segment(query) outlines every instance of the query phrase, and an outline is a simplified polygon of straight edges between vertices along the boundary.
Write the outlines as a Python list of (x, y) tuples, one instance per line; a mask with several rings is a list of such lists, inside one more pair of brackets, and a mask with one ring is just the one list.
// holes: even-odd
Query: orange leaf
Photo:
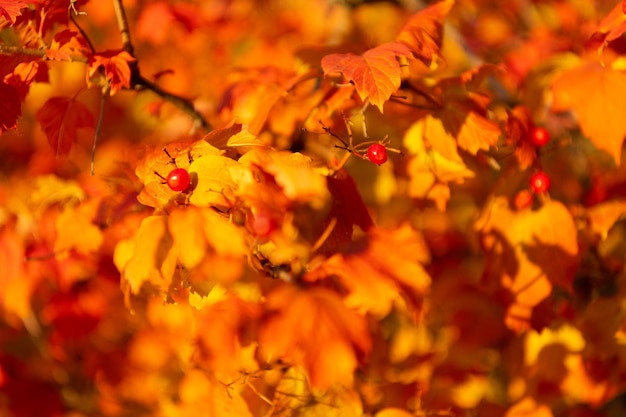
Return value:
[(606, 238), (609, 231), (617, 221), (626, 216), (626, 200), (615, 200), (598, 204), (588, 209), (586, 213), (590, 229), (594, 233), (598, 234), (602, 239)]
[(46, 51), (46, 57), (51, 60), (64, 61), (70, 61), (77, 57), (90, 55), (91, 51), (89, 45), (79, 33), (66, 29), (55, 34), (50, 46)]
[[(422, 237), (407, 226), (396, 230), (372, 229), (364, 239), (355, 242), (347, 253), (334, 255), (322, 264), (319, 269), (314, 271), (304, 279), (313, 280), (323, 279), (336, 275), (349, 292), (345, 300), (347, 306), (382, 317), (388, 314), (394, 304), (403, 297), (416, 302), (429, 291), (431, 279), (421, 264), (430, 261), (430, 255)], [(391, 252), (388, 248), (395, 248)]]
[(167, 218), (163, 216), (150, 216), (143, 220), (139, 228), (131, 238), (117, 243), (114, 254), (114, 262), (121, 274), (123, 280), (132, 294), (138, 294), (144, 283), (151, 284), (165, 293), (169, 289), (176, 265), (176, 258), (175, 253), (172, 249), (172, 239), (167, 230)]
[(326, 388), (336, 384), (348, 386), (352, 384), (354, 371), (357, 367), (359, 356), (368, 353), (372, 347), (365, 320), (353, 311), (348, 309), (334, 292), (323, 288), (309, 288), (305, 290), (289, 285), (282, 285), (271, 292), (267, 297), (266, 309), (267, 313), (261, 326), (259, 340), (262, 356), (270, 361), (282, 358), (289, 363), (303, 366), (309, 376), (312, 385), (319, 388)]
[(63, 251), (75, 249), (80, 253), (86, 254), (98, 251), (103, 242), (103, 238), (102, 231), (93, 222), (99, 208), (100, 201), (94, 199), (75, 207), (68, 205), (59, 216), (56, 223), (57, 235), (57, 239), (55, 243), (55, 251)]
[(68, 154), (77, 137), (77, 130), (80, 128), (92, 128), (94, 124), (93, 118), (86, 106), (74, 98), (62, 97), (51, 97), (36, 114), (36, 118), (40, 123), (44, 132), (46, 135), (51, 146), (55, 151), (57, 155), (64, 155)]
[(30, 86), (33, 82), (49, 82), (48, 72), (48, 68), (45, 62), (33, 61), (29, 62), (21, 63), (16, 66), (12, 73), (5, 76), (4, 80), (7, 84), (12, 85), (18, 89), (22, 101), (26, 96), (29, 90)]
[(623, 110), (626, 106), (626, 74), (601, 65), (595, 62), (588, 62), (573, 69), (567, 70), (557, 77), (552, 86), (554, 95), (553, 110), (559, 111), (574, 110), (582, 131), (594, 144), (598, 148), (606, 151), (615, 161), (619, 166), (623, 141), (626, 134), (626, 120), (623, 116)]
[(614, 7), (604, 19), (600, 22), (591, 36), (588, 46), (593, 46), (599, 44), (597, 49), (602, 50), (610, 42), (622, 36), (626, 30), (626, 14), (624, 11), (624, 3), (617, 3)]
[(0, 0), (0, 16), (4, 17), (9, 21), (12, 26), (16, 21), (16, 17), (21, 15), (21, 9), (29, 5), (23, 0)]
[(91, 56), (88, 65), (88, 76), (90, 80), (98, 71), (103, 70), (106, 82), (110, 85), (110, 94), (112, 95), (124, 88), (130, 88), (131, 74), (129, 63), (134, 62), (135, 58), (125, 51), (108, 50)]
[(17, 89), (13, 86), (0, 81), (0, 97), (3, 97), (0, 101), (0, 133), (16, 127), (17, 123), (17, 119), (21, 116), (21, 103), (20, 96)]
[(405, 44), (398, 42), (389, 42), (374, 48), (370, 49), (360, 56), (352, 54), (333, 54), (325, 56), (322, 60), (322, 67), (326, 76), (338, 72), (343, 73), (344, 78), (355, 85), (356, 90), (362, 100), (368, 99), (373, 104), (377, 106), (382, 113), (383, 105), (400, 86), (402, 73), (398, 57), (406, 57), (410, 56), (410, 50)]
[(414, 15), (408, 22), (397, 37), (396, 40), (407, 45), (415, 56), (420, 59), (429, 66), (434, 57), (439, 57), (443, 38), (443, 28), (445, 19), (454, 4), (454, 0), (444, 0), (427, 7)]
[(497, 293), (503, 290), (509, 294), (503, 301), (509, 308), (506, 320), (508, 326), (515, 329), (527, 327), (533, 308), (546, 298), (551, 291), (554, 284), (570, 291), (577, 263), (578, 247), (577, 230), (570, 213), (561, 203), (554, 201), (546, 203), (541, 209), (536, 211), (526, 210), (514, 212), (508, 206), (505, 198), (497, 198), (490, 204), (476, 224), (482, 233), (482, 242), (487, 254), (487, 263), (483, 278), (485, 287)]

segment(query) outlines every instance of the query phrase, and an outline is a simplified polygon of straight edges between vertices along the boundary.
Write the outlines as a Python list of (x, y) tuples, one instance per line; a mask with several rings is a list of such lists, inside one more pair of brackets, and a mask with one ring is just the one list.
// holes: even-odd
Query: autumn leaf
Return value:
[(406, 24), (402, 30), (397, 36), (396, 40), (405, 44), (410, 48), (411, 53), (428, 65), (432, 63), (434, 58), (441, 58), (440, 49), (442, 45), (444, 22), (454, 3), (454, 0), (443, 0), (428, 6), (414, 15)]
[(552, 85), (554, 97), (552, 108), (556, 111), (572, 110), (576, 115), (582, 131), (593, 143), (597, 148), (606, 151), (618, 165), (620, 164), (622, 144), (626, 133), (626, 120), (622, 116), (622, 110), (626, 105), (626, 75), (622, 72), (595, 62), (586, 62), (557, 76)]
[(601, 238), (605, 240), (609, 231), (614, 225), (619, 220), (626, 216), (626, 201), (622, 200), (614, 200), (598, 204), (586, 210), (586, 216), (588, 220), (590, 230)]
[(624, 4), (618, 2), (604, 19), (600, 21), (591, 36), (588, 42), (588, 46), (597, 45), (596, 49), (601, 52), (607, 45), (609, 43), (621, 37), (626, 30), (626, 14), (624, 11)]
[(57, 219), (56, 226), (58, 235), (55, 244), (55, 251), (59, 252), (74, 249), (80, 253), (87, 254), (97, 252), (100, 248), (104, 239), (102, 232), (93, 222), (99, 207), (100, 200), (94, 199), (77, 206), (66, 206), (64, 210)]
[(7, 84), (12, 85), (18, 89), (20, 95), (20, 99), (24, 100), (33, 82), (49, 82), (48, 69), (46, 63), (37, 61), (31, 61), (18, 64), (12, 73), (5, 76), (4, 80)]
[(27, 2), (20, 0), (0, 0), (0, 15), (7, 19), (11, 25), (15, 24), (17, 17), (21, 15), (21, 9), (27, 7)]
[(83, 128), (93, 128), (94, 124), (93, 117), (87, 107), (75, 98), (63, 97), (56, 96), (49, 99), (36, 113), (36, 117), (48, 139), (49, 144), (55, 151), (57, 155), (64, 155), (68, 154), (72, 146), (76, 142), (78, 129)]
[(89, 45), (79, 33), (66, 29), (55, 34), (50, 46), (46, 51), (46, 57), (51, 60), (64, 61), (72, 61), (78, 59), (78, 57), (87, 57), (91, 52)]
[(13, 86), (0, 81), (0, 95), (2, 99), (0, 102), (0, 133), (16, 127), (17, 123), (17, 119), (21, 116), (21, 103), (19, 91)]
[(172, 249), (172, 238), (169, 234), (166, 223), (167, 219), (163, 216), (150, 216), (143, 220), (139, 228), (130, 239), (120, 241), (115, 248), (114, 259), (115, 264), (122, 273), (122, 278), (127, 284), (131, 294), (138, 294), (145, 282), (150, 284), (165, 294), (169, 288), (174, 272), (176, 264), (176, 258), (175, 253)]
[[(125, 88), (130, 88), (131, 76), (131, 69), (129, 65), (136, 60), (127, 51), (109, 50), (90, 55), (88, 66), (88, 85), (92, 83), (103, 86), (105, 83), (110, 86), (110, 94), (112, 95)], [(104, 82), (95, 82), (93, 81), (100, 70), (104, 75)]]
[[(343, 253), (336, 254), (325, 261), (318, 269), (311, 272), (305, 279), (315, 281), (337, 276), (348, 292), (345, 301), (347, 306), (356, 309), (362, 313), (370, 313), (378, 317), (385, 317), (394, 305), (401, 304), (402, 298), (418, 306), (421, 298), (429, 292), (431, 278), (422, 266), (430, 261), (430, 254), (421, 236), (407, 226), (396, 230), (372, 229), (364, 238), (357, 241)], [(391, 252), (385, 248), (395, 248)]]
[(354, 84), (357, 92), (362, 100), (366, 99), (383, 111), (383, 105), (400, 86), (401, 80), (401, 66), (398, 58), (410, 56), (410, 50), (405, 44), (397, 42), (390, 42), (368, 50), (360, 56), (352, 54), (333, 54), (325, 56), (322, 60), (322, 66), (325, 75), (329, 76), (339, 71), (347, 81)]
[[(371, 343), (365, 320), (359, 315), (345, 306), (340, 298), (332, 291), (322, 288), (312, 288), (304, 290), (288, 285), (282, 285), (268, 294), (265, 309), (266, 313), (260, 326), (259, 345), (263, 358), (268, 361), (274, 361), (280, 358), (287, 362), (303, 366), (307, 373), (313, 386), (324, 389), (337, 384), (349, 386), (353, 383), (353, 374), (359, 362), (359, 358), (370, 351)], [(314, 339), (309, 338), (311, 334), (317, 335)]]
[(533, 308), (548, 296), (555, 285), (565, 290), (570, 290), (578, 260), (577, 230), (571, 215), (561, 203), (553, 201), (546, 204), (538, 211), (525, 211), (512, 212), (504, 198), (497, 198), (492, 201), (475, 225), (481, 234), (482, 243), (487, 255), (487, 262), (483, 277), (485, 287), (496, 293), (502, 289), (508, 292), (509, 296), (502, 301), (508, 306), (506, 322), (509, 327), (515, 329), (527, 327)]

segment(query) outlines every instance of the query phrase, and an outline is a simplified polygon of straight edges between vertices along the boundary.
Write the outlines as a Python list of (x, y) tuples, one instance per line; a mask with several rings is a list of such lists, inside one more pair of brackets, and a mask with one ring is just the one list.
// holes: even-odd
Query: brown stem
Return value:
[[(41, 58), (47, 60), (46, 50), (42, 49), (29, 48), (17, 46), (12, 46), (4, 45), (0, 44), (0, 55), (20, 55), (36, 57)], [(77, 62), (86, 63), (88, 62), (88, 58), (84, 56), (80, 55), (70, 55), (69, 60), (71, 62)]]
[(134, 49), (133, 45), (131, 41), (130, 32), (126, 15), (125, 10), (122, 3), (122, 0), (115, 0), (113, 1), (118, 24), (123, 43), (123, 47), (125, 51), (134, 56)]

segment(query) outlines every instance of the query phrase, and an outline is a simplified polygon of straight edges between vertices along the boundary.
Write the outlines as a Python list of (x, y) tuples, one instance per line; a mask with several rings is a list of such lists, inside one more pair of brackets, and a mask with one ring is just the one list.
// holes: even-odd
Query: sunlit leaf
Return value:
[(428, 65), (432, 62), (434, 58), (440, 57), (440, 49), (442, 45), (443, 37), (443, 30), (445, 18), (454, 4), (454, 0), (444, 0), (433, 4), (425, 8), (414, 15), (405, 26), (397, 37), (396, 40), (405, 44), (409, 47), (411, 51), (417, 58), (422, 60)]
[[(292, 286), (284, 285), (275, 289), (267, 296), (266, 313), (260, 330), (259, 341), (261, 350), (265, 359), (271, 362), (280, 358), (287, 362), (303, 366), (306, 370), (312, 385), (322, 389), (336, 384), (348, 386), (352, 384), (354, 372), (359, 362), (359, 358), (371, 350), (371, 342), (363, 317), (348, 309), (334, 292), (321, 288), (302, 290)], [(311, 334), (317, 335), (314, 339), (309, 338)]]
[(103, 72), (105, 81), (110, 87), (110, 94), (112, 95), (125, 88), (130, 88), (131, 74), (130, 63), (134, 62), (135, 58), (130, 55), (127, 51), (122, 51), (110, 50), (97, 53), (90, 56), (88, 64), (88, 74), (89, 80), (93, 80), (99, 71)]
[(400, 86), (401, 78), (401, 67), (398, 57), (406, 57), (410, 54), (410, 50), (405, 44), (397, 42), (390, 42), (368, 50), (363, 55), (345, 54), (334, 54), (326, 56), (322, 59), (322, 65), (325, 75), (331, 75), (337, 72), (342, 73), (345, 79), (354, 84), (357, 92), (362, 100), (368, 100), (382, 111), (383, 105)]
[(573, 110), (579, 122), (581, 130), (594, 144), (597, 148), (605, 151), (620, 165), (622, 144), (626, 133), (626, 120), (622, 117), (621, 109), (626, 106), (626, 74), (595, 62), (587, 62), (573, 69), (564, 71), (561, 75), (557, 77), (552, 86), (554, 96), (553, 109), (557, 111)]
[(11, 24), (15, 24), (16, 18), (21, 15), (21, 8), (27, 7), (27, 3), (23, 0), (0, 0), (0, 15), (6, 18)]
[(92, 200), (86, 203), (76, 206), (68, 206), (57, 219), (56, 226), (58, 235), (55, 244), (55, 251), (65, 251), (75, 249), (79, 252), (86, 254), (99, 251), (104, 239), (102, 232), (93, 222), (97, 211), (99, 207), (99, 200)]

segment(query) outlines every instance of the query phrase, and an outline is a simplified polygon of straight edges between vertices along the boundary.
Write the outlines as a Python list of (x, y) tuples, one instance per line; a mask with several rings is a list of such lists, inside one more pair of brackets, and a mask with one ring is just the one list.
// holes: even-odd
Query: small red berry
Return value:
[(532, 205), (534, 197), (530, 190), (524, 189), (518, 192), (515, 196), (513, 202), (515, 209), (520, 210), (530, 207)]
[(168, 175), (166, 181), (169, 187), (174, 191), (182, 192), (188, 189), (190, 185), (191, 181), (190, 174), (186, 169), (180, 168), (174, 168)]
[(384, 164), (387, 160), (387, 150), (382, 144), (376, 143), (371, 145), (370, 145), (367, 151), (367, 158), (373, 163), (379, 165)]
[(550, 178), (544, 171), (540, 171), (533, 174), (530, 179), (530, 186), (533, 192), (540, 194), (540, 193), (544, 193), (548, 191), (550, 187)]
[(540, 147), (546, 145), (550, 140), (550, 134), (546, 128), (542, 127), (535, 127), (530, 131), (531, 140), (536, 146)]

